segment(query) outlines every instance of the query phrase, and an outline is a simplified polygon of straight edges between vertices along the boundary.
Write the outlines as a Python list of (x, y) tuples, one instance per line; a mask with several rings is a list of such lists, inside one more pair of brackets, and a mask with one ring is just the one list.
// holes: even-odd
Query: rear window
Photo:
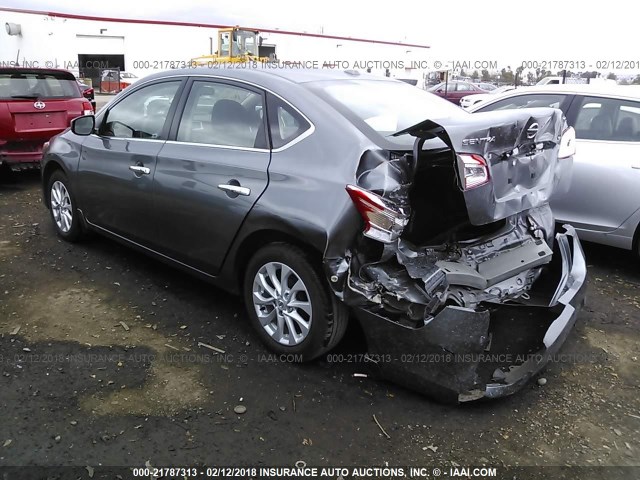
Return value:
[(76, 98), (82, 96), (74, 77), (70, 74), (63, 72), (11, 71), (0, 71), (0, 99), (4, 100), (37, 99), (55, 99)]
[(433, 94), (402, 82), (373, 80), (351, 80), (352, 81), (316, 82), (310, 84), (313, 90), (342, 113), (366, 133), (372, 131), (392, 143), (404, 145), (413, 143), (414, 138), (410, 136), (390, 137), (395, 132), (409, 127), (428, 119), (433, 120), (469, 114), (451, 103)]

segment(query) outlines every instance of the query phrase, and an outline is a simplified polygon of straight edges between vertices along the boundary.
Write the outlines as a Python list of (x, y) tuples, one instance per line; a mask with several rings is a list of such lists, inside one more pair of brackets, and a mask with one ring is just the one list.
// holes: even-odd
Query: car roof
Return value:
[(15, 73), (34, 74), (51, 74), (56, 75), (69, 76), (73, 77), (73, 74), (67, 70), (62, 69), (42, 68), (34, 68), (12, 67), (4, 67), (0, 69), (0, 74), (11, 74)]
[(567, 94), (595, 95), (634, 98), (640, 98), (640, 85), (615, 85), (604, 83), (596, 83), (594, 84), (564, 84), (527, 86), (519, 87), (517, 89), (506, 92), (502, 95), (495, 97), (497, 99), (507, 98), (511, 96), (517, 96), (528, 93), (545, 93), (554, 94), (558, 93)]
[(359, 79), (389, 81), (400, 81), (387, 77), (382, 77), (353, 70), (321, 69), (313, 69), (290, 67), (272, 67), (268, 66), (247, 67), (213, 68), (199, 67), (188, 69), (171, 70), (154, 74), (144, 78), (150, 80), (165, 77), (185, 75), (222, 77), (260, 83), (262, 81), (272, 82), (283, 81), (297, 83), (304, 83), (316, 81), (345, 80), (355, 80)]

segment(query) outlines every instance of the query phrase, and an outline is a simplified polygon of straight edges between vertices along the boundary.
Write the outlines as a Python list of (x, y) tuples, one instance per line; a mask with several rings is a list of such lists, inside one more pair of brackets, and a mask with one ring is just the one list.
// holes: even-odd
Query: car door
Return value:
[(132, 241), (148, 246), (152, 248), (157, 238), (153, 214), (152, 182), (156, 164), (156, 157), (164, 143), (168, 132), (168, 120), (175, 107), (182, 81), (174, 79), (155, 83), (136, 89), (109, 108), (97, 120), (97, 133), (88, 136), (84, 142), (78, 168), (79, 190), (84, 216), (91, 224)]
[(557, 219), (571, 223), (578, 228), (587, 230), (610, 231), (620, 227), (640, 206), (640, 102), (631, 100), (590, 96), (578, 96), (572, 105), (568, 117), (576, 132), (576, 150), (571, 185), (568, 192), (555, 196), (552, 200), (552, 206)]
[(465, 96), (476, 92), (470, 84), (462, 82), (457, 82), (455, 85), (455, 91), (451, 91), (447, 99), (458, 105), (460, 104), (460, 99)]
[(187, 86), (188, 94), (182, 102), (171, 130), (171, 138), (163, 146), (158, 156), (154, 181), (154, 190), (160, 227), (158, 238), (161, 253), (210, 275), (217, 273), (232, 242), (245, 217), (268, 185), (268, 168), (271, 156), (266, 127), (264, 91), (239, 83), (193, 78)]

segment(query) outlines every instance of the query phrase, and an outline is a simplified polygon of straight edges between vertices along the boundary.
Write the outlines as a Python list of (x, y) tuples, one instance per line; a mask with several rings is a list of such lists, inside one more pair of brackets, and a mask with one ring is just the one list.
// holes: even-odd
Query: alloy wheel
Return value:
[(72, 225), (73, 217), (71, 199), (68, 191), (64, 184), (60, 181), (56, 181), (52, 184), (51, 191), (50, 200), (54, 221), (61, 232), (66, 233), (70, 231)]
[(263, 328), (272, 339), (281, 345), (290, 346), (298, 345), (306, 339), (309, 333), (312, 321), (312, 307), (310, 297), (306, 286), (297, 273), (287, 265), (277, 262), (268, 262), (259, 269), (254, 278), (252, 292), (253, 304), (259, 321)]

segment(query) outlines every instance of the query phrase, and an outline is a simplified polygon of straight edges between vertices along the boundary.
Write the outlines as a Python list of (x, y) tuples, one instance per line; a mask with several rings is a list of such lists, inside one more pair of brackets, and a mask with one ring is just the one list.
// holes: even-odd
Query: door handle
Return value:
[(241, 185), (227, 184), (220, 184), (219, 183), (218, 188), (224, 191), (234, 193), (238, 195), (249, 196), (251, 192), (250, 188), (239, 186)]
[(131, 165), (128, 169), (138, 174), (140, 174), (149, 175), (151, 171), (150, 168), (139, 165)]
[(636, 169), (640, 169), (640, 162), (636, 162), (631, 165), (631, 168)]

